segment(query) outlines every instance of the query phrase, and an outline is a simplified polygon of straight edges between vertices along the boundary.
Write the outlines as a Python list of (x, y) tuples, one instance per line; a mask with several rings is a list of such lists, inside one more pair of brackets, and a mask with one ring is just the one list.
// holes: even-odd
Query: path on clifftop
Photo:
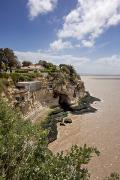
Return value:
[(81, 78), (85, 83), (86, 90), (88, 90), (94, 96), (101, 99), (101, 102), (94, 102), (93, 106), (99, 110), (95, 113), (86, 114), (78, 116), (71, 115), (73, 122), (71, 125), (67, 125), (64, 127), (60, 127), (58, 124), (58, 139), (49, 145), (49, 148), (54, 152), (59, 152), (62, 150), (69, 150), (72, 145), (76, 144), (81, 146), (86, 143), (86, 144), (91, 146), (95, 146), (99, 149), (101, 153), (100, 157), (95, 157), (88, 166), (92, 175), (90, 180), (101, 180), (112, 172), (116, 171), (120, 173), (120, 76), (116, 76), (112, 77), (108, 76), (95, 76), (91, 77), (85, 76)]

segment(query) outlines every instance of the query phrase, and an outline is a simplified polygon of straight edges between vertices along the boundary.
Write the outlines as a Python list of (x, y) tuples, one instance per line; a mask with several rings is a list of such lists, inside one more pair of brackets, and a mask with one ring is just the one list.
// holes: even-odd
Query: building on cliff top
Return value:
[(29, 81), (25, 82), (18, 82), (16, 85), (17, 88), (20, 89), (24, 89), (30, 92), (33, 92), (41, 89), (42, 87), (42, 85), (40, 81)]
[(22, 70), (33, 71), (39, 71), (44, 70), (44, 67), (41, 65), (33, 65), (35, 64), (29, 66), (23, 67), (21, 67)]

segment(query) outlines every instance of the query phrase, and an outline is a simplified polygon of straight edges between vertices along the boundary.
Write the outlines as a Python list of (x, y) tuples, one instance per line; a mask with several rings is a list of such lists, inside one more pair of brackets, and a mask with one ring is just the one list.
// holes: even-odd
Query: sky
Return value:
[(70, 64), (74, 66), (80, 74), (120, 74), (120, 0), (1, 0), (0, 7), (0, 47), (3, 48), (7, 47), (13, 49), (15, 53), (20, 61), (29, 60), (35, 63), (42, 59), (57, 64)]

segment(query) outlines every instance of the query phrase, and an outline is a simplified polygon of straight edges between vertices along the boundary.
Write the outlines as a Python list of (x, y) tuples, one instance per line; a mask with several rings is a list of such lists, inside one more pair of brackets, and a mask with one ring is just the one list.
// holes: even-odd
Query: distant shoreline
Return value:
[(120, 74), (81, 74), (80, 72), (80, 76), (120, 76)]
[(92, 79), (101, 80), (120, 80), (120, 75), (89, 75), (91, 76), (87, 75), (81, 75), (81, 77), (88, 77)]

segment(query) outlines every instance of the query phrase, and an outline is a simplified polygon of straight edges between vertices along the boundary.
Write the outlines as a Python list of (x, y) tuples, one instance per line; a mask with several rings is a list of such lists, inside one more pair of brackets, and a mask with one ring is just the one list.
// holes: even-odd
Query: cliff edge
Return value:
[[(24, 69), (10, 73), (2, 74), (3, 78), (0, 80), (4, 81), (2, 83), (2, 88), (1, 97), (5, 99), (10, 102), (13, 107), (19, 107), (24, 116), (27, 116), (34, 111), (36, 111), (43, 108), (48, 108), (60, 106), (65, 110), (71, 110), (72, 105), (78, 105), (78, 104), (82, 98), (84, 98), (86, 94), (84, 84), (81, 79), (80, 77), (75, 70), (71, 65), (68, 65), (62, 64), (58, 66), (45, 62), (47, 63), (42, 64), (42, 69), (41, 67), (39, 71), (40, 72), (32, 70), (31, 72), (29, 68), (29, 72)], [(28, 76), (33, 78), (30, 79), (24, 78)]]

